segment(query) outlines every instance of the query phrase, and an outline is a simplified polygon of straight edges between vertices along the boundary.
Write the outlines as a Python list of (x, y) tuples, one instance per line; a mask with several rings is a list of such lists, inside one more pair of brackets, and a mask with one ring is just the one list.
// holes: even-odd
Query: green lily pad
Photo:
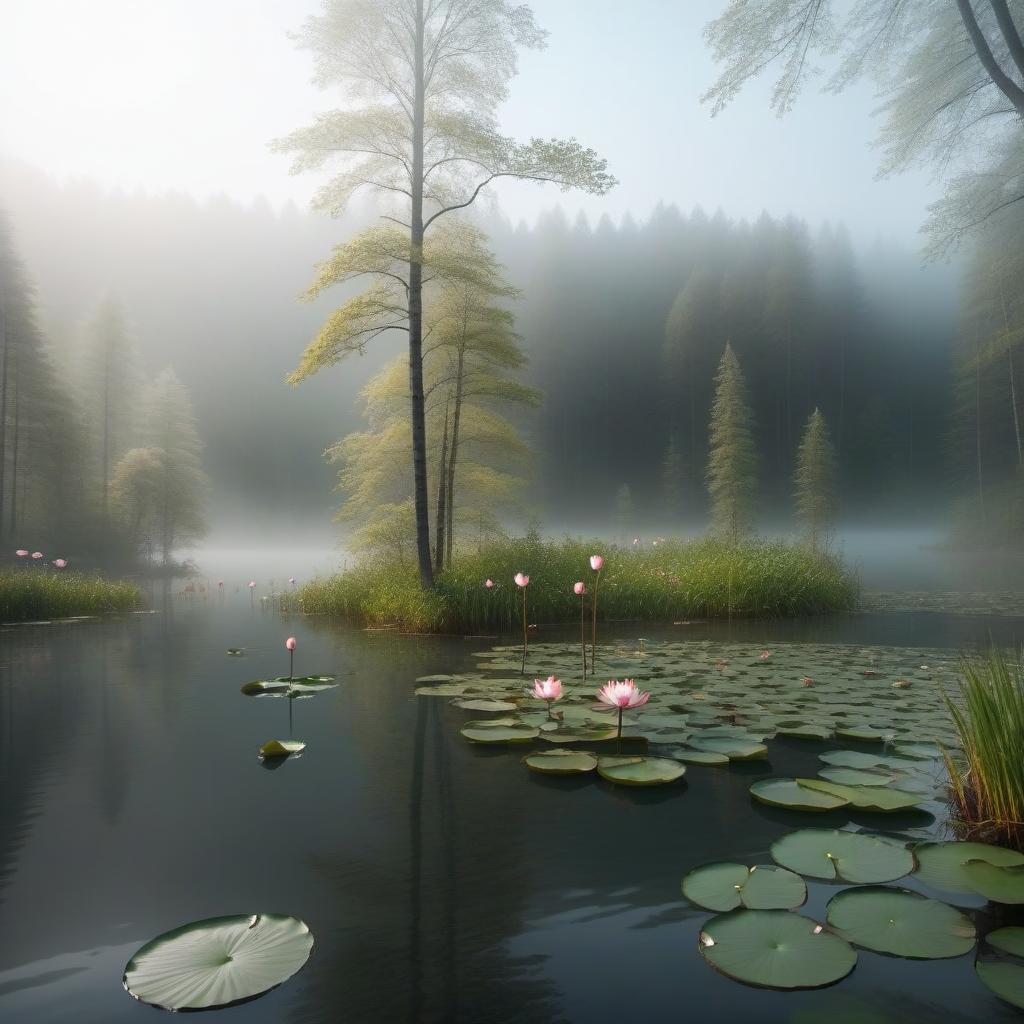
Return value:
[(776, 909), (787, 910), (801, 906), (806, 901), (807, 893), (805, 884), (799, 876), (787, 870), (772, 866), (756, 866), (749, 868), (742, 864), (718, 863), (695, 868), (682, 881), (682, 893), (691, 902), (710, 910), (721, 912), (741, 907), (764, 910)]
[(462, 698), (451, 701), (452, 705), (467, 710), (479, 712), (500, 712), (513, 711), (517, 709), (517, 704), (511, 701), (480, 698)]
[(293, 976), (307, 962), (314, 940), (305, 923), (293, 917), (265, 914), (215, 918), (196, 922), (163, 934), (140, 948), (125, 966), (123, 986), (134, 998), (151, 1005), (173, 1011), (213, 1009), (237, 1004), (264, 994)]
[(598, 758), (589, 752), (560, 749), (547, 751), (538, 751), (528, 755), (522, 760), (532, 770), (544, 774), (564, 775), (586, 773), (594, 770), (598, 764)]
[(656, 757), (646, 757), (611, 756), (600, 758), (597, 765), (598, 774), (605, 780), (619, 784), (637, 786), (658, 785), (673, 782), (683, 777), (686, 772), (686, 766), (672, 759)]
[(265, 742), (260, 748), (259, 755), (265, 758), (286, 757), (292, 754), (298, 753), (305, 749), (306, 745), (304, 742), (293, 740), (279, 740), (276, 739)]
[(970, 861), (985, 861), (993, 865), (1004, 867), (1024, 864), (1024, 854), (1006, 848), (975, 842), (929, 842), (917, 844), (913, 849), (918, 862), (917, 877), (928, 885), (943, 891), (955, 893), (972, 893), (976, 892), (963, 867)]
[(689, 764), (711, 766), (720, 766), (729, 764), (729, 759), (726, 755), (710, 751), (682, 749), (676, 749), (673, 753), (674, 758), (684, 763)]
[(978, 960), (974, 967), (980, 980), (1000, 999), (1020, 1009), (1024, 1009), (1024, 966), (1012, 962), (993, 960), (989, 961)]
[(817, 988), (832, 984), (849, 974), (856, 964), (857, 954), (850, 944), (811, 919), (783, 910), (757, 910), (739, 909), (715, 917), (706, 923), (700, 935), (700, 950), (706, 961), (728, 977), (753, 986), (788, 990)]
[(868, 769), (882, 767), (887, 759), (881, 754), (870, 754), (858, 751), (837, 750), (835, 751), (827, 751), (819, 754), (819, 759), (829, 765), (857, 769)]
[(802, 875), (834, 881), (843, 880), (854, 883), (878, 883), (892, 881), (911, 873), (914, 868), (914, 855), (902, 844), (888, 838), (840, 830), (806, 829), (785, 835), (772, 844), (770, 851), (773, 859), (779, 864)]
[(834, 730), (825, 726), (804, 725), (800, 726), (779, 727), (776, 731), (776, 736), (783, 737), (814, 740), (829, 740), (833, 735)]
[(760, 743), (724, 738), (702, 738), (694, 735), (689, 741), (690, 745), (696, 749), (714, 753), (719, 753), (731, 760), (743, 761), (767, 758), (767, 748), (764, 744)]
[(998, 866), (980, 859), (968, 861), (963, 867), (963, 875), (975, 891), (992, 902), (1003, 904), (1024, 904), (1024, 865)]
[(858, 809), (883, 813), (891, 813), (908, 809), (917, 806), (921, 801), (921, 796), (886, 787), (870, 786), (844, 786), (818, 779), (796, 779), (797, 783), (802, 787), (831, 795), (841, 799)]
[(884, 786), (894, 781), (892, 776), (855, 769), (831, 767), (822, 769), (818, 773), (820, 777), (835, 784), (851, 786)]
[(503, 744), (528, 742), (540, 736), (540, 730), (534, 726), (502, 720), (477, 720), (466, 723), (460, 731), (461, 735), (472, 742), (486, 744)]
[(953, 907), (911, 891), (882, 887), (843, 890), (830, 900), (827, 909), (827, 922), (841, 935), (853, 944), (879, 952), (912, 959), (941, 959), (959, 956), (969, 952), (975, 946), (976, 934), (973, 923)]
[(896, 743), (893, 748), (894, 752), (898, 755), (917, 760), (928, 760), (941, 759), (942, 751), (932, 743), (917, 743)]
[(863, 742), (881, 742), (892, 736), (891, 730), (885, 731), (868, 725), (858, 726), (852, 725), (848, 726), (837, 726), (835, 733), (837, 739), (845, 739)]
[(240, 648), (231, 647), (226, 650), (226, 654), (233, 657), (242, 656), (244, 653), (244, 649)]
[(825, 812), (847, 806), (847, 800), (825, 792), (821, 792), (799, 785), (795, 779), (772, 778), (761, 780), (752, 784), (749, 791), (751, 796), (762, 803), (773, 806), (802, 811)]
[(1024, 958), (1024, 927), (1014, 926), (1008, 926), (991, 931), (984, 937), (986, 942), (995, 949), (1013, 956)]
[(544, 733), (542, 738), (549, 742), (562, 744), (571, 743), (590, 743), (599, 742), (614, 738), (618, 733), (617, 726), (595, 725), (565, 728), (561, 728)]

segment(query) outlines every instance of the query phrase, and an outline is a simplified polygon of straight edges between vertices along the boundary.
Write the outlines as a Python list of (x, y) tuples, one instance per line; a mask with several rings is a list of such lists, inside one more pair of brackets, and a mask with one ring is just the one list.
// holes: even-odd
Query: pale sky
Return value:
[[(603, 154), (622, 184), (606, 198), (580, 197), (533, 185), (506, 185), (497, 195), (508, 217), (529, 219), (560, 202), (569, 213), (644, 217), (658, 200), (741, 216), (794, 213), (814, 223), (841, 220), (864, 242), (878, 234), (916, 244), (916, 232), (937, 189), (923, 172), (876, 183), (872, 89), (865, 85), (836, 98), (811, 87), (793, 113), (780, 121), (768, 110), (769, 78), (746, 90), (728, 111), (713, 119), (698, 98), (715, 76), (700, 30), (723, 8), (723, 0), (533, 0), (537, 21), (551, 33), (547, 50), (526, 54), (501, 118), (505, 131), (521, 137), (574, 135)], [(319, 6), (318, 0), (4, 0), (3, 33), (0, 37), (0, 153), (34, 165), (62, 179), (84, 176), (131, 191), (183, 191), (200, 198), (221, 192), (247, 203), (261, 193), (277, 205), (291, 198), (303, 206), (320, 179), (313, 175), (290, 177), (287, 158), (269, 153), (267, 141), (309, 121), (313, 112), (336, 105), (335, 98), (312, 87), (309, 55), (295, 48), (286, 34)]]

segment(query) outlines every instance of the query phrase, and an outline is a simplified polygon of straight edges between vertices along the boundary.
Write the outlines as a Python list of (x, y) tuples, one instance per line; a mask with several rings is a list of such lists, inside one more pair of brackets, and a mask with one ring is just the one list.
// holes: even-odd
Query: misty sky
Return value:
[[(874, 94), (867, 84), (838, 97), (809, 90), (792, 114), (779, 121), (768, 109), (769, 77), (746, 90), (731, 108), (714, 120), (698, 99), (715, 74), (700, 30), (726, 0), (533, 0), (537, 20), (551, 33), (547, 50), (526, 54), (501, 118), (505, 131), (518, 136), (574, 135), (606, 156), (621, 185), (607, 198), (582, 198), (533, 185), (507, 185), (498, 193), (503, 210), (515, 220), (560, 203), (569, 211), (644, 217), (658, 200), (725, 210), (732, 216), (796, 213), (810, 221), (843, 220), (862, 243), (880, 235), (916, 245), (917, 231), (936, 189), (923, 172), (876, 182)], [(200, 198), (221, 192), (246, 202), (261, 192), (277, 204), (292, 199), (303, 206), (319, 181), (317, 176), (290, 177), (287, 158), (269, 153), (267, 141), (309, 121), (314, 111), (336, 105), (335, 98), (311, 85), (311, 61), (286, 35), (320, 4), (307, 0), (5, 0), (5, 30), (0, 42), (0, 151), (64, 179), (85, 176), (130, 190), (181, 190)]]

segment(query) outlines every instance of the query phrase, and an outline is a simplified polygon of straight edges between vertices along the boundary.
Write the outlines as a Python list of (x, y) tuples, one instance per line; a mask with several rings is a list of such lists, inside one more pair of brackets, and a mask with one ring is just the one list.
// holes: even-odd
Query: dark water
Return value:
[[(973, 954), (951, 961), (909, 962), (862, 951), (854, 974), (830, 990), (778, 993), (744, 987), (708, 969), (696, 948), (703, 915), (681, 901), (678, 883), (689, 868), (712, 859), (769, 863), (768, 845), (791, 828), (823, 823), (753, 805), (746, 790), (758, 776), (813, 772), (821, 745), (770, 741), (771, 765), (689, 770), (688, 784), (647, 791), (536, 777), (519, 765), (518, 754), (473, 748), (456, 731), (467, 713), (412, 693), (417, 675), (468, 667), (471, 651), (492, 641), (402, 637), (279, 618), (233, 592), (213, 601), (158, 600), (159, 613), (122, 621), (9, 629), (0, 639), (0, 1021), (113, 1023), (158, 1019), (120, 987), (124, 963), (143, 942), (189, 920), (228, 914), (278, 911), (304, 918), (315, 935), (314, 956), (299, 975), (261, 1000), (217, 1013), (223, 1021), (311, 1024), (322, 1022), (644, 1022), (1011, 1021), (1020, 1017), (989, 994), (973, 975)], [(985, 640), (989, 622), (925, 614), (861, 616), (797, 623), (715, 626), (719, 638), (969, 647)], [(259, 765), (255, 751), (264, 740), (288, 736), (288, 702), (243, 697), (240, 683), (288, 671), (283, 639), (291, 632), (300, 640), (296, 672), (336, 672), (341, 687), (295, 705), (295, 735), (309, 743), (305, 754), (270, 772)], [(814, 884), (806, 913), (821, 919), (831, 887)], [(1019, 638), (1020, 620), (992, 622), (1006, 640)], [(245, 658), (225, 657), (228, 645), (247, 648)], [(696, 639), (710, 633), (698, 624), (687, 628)]]

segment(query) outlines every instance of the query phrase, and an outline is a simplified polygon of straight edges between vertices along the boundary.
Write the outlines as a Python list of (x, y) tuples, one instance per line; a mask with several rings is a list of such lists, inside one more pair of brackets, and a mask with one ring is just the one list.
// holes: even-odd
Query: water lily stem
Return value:
[(526, 587), (522, 587), (523, 599), (522, 621), (523, 629), (523, 653), (521, 674), (525, 674), (525, 669), (528, 644), (527, 602), (527, 592)]
[(591, 661), (591, 667), (592, 675), (596, 670), (596, 632), (598, 591), (600, 578), (600, 570), (598, 570), (595, 579), (594, 591), (592, 601), (592, 638)]
[(582, 656), (583, 678), (585, 682), (587, 675), (587, 659), (586, 650), (585, 627), (585, 598), (582, 592), (580, 597), (581, 603), (581, 648)]
[(289, 658), (290, 662), (289, 667), (289, 682), (294, 678), (293, 669), (294, 650), (289, 650)]
[(621, 753), (622, 724), (623, 712), (622, 705), (618, 707), (618, 724), (617, 741), (616, 752)]

